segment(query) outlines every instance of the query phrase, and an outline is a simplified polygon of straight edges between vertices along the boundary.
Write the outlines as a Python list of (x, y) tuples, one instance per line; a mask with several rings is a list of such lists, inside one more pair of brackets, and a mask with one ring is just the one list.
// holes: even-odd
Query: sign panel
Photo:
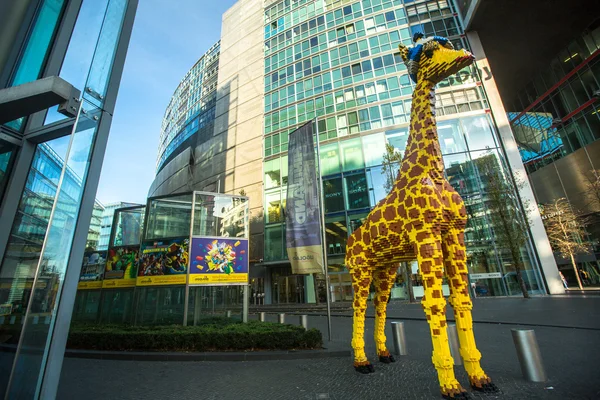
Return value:
[(469, 274), (469, 276), (471, 280), (482, 279), (495, 279), (502, 278), (502, 274), (500, 272), (497, 272), (493, 273), (481, 273)]
[(109, 248), (104, 273), (104, 280), (102, 283), (102, 288), (117, 288), (134, 287), (136, 283), (137, 270), (137, 266), (139, 258), (139, 246), (127, 246), (129, 247)]
[(81, 272), (78, 285), (78, 290), (89, 289), (98, 289), (102, 288), (102, 282), (106, 260), (107, 255), (107, 251), (91, 251), (89, 252), (85, 252), (84, 255)]
[(288, 148), (288, 178), (286, 212), (286, 247), (293, 274), (323, 273), (323, 252), (321, 242), (321, 230), (319, 200), (313, 137), (312, 123), (309, 122), (290, 134)]
[(146, 241), (142, 243), (140, 258), (138, 266), (137, 286), (151, 286), (164, 285), (185, 284), (189, 258), (188, 250), (189, 238), (178, 238), (168, 240)]
[(191, 259), (189, 282), (190, 285), (244, 285), (248, 283), (249, 262), (248, 245), (248, 240), (241, 238), (223, 238), (193, 237), (190, 253)]

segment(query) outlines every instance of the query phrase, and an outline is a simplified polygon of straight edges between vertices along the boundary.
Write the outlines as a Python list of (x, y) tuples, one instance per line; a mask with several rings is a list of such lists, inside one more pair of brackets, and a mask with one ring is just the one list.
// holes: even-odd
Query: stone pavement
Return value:
[[(375, 362), (376, 373), (363, 376), (354, 372), (351, 358), (338, 358), (311, 360), (228, 362), (158, 362), (65, 359), (58, 399), (101, 399), (383, 399), (439, 399), (436, 375), (431, 362), (431, 345), (428, 327), (424, 320), (408, 319), (405, 323), (409, 356), (398, 357), (398, 362), (388, 365)], [(517, 299), (478, 299), (475, 308), (487, 308), (493, 316), (526, 323), (550, 321), (549, 326), (534, 326), (549, 380), (544, 383), (531, 383), (523, 380), (509, 329), (519, 326), (507, 324), (475, 323), (475, 333), (479, 348), (483, 355), (482, 365), (502, 391), (501, 395), (491, 396), (472, 395), (476, 399), (600, 399), (600, 376), (597, 371), (600, 358), (600, 330), (592, 319), (598, 319), (597, 302), (586, 303), (556, 302), (561, 298), (543, 298), (524, 303)], [(333, 341), (325, 345), (330, 348), (350, 348), (352, 318), (333, 317)], [(417, 305), (392, 303), (390, 313), (416, 317)], [(375, 360), (373, 334), (373, 319), (368, 319), (366, 337), (368, 354)], [(309, 325), (320, 329), (327, 339), (326, 317), (310, 315)], [(461, 366), (456, 366), (457, 377), (463, 384), (467, 385), (467, 378)], [(581, 328), (558, 327), (557, 323), (572, 322)], [(288, 315), (285, 322), (298, 323), (298, 317)], [(391, 334), (388, 323), (388, 344), (392, 346)], [(276, 314), (270, 314), (267, 320), (276, 321)]]

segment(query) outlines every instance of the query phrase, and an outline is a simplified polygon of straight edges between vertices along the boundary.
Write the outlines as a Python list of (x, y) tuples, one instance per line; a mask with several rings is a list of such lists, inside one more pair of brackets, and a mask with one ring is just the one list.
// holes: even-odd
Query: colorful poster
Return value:
[(110, 248), (108, 251), (108, 256), (104, 273), (104, 280), (102, 284), (102, 288), (115, 288), (134, 287), (136, 283), (137, 270), (137, 266), (139, 258), (139, 246), (129, 246), (127, 247)]
[(189, 281), (190, 285), (242, 285), (248, 283), (249, 260), (248, 255), (248, 240), (239, 238), (218, 238), (192, 237), (190, 276)]
[(189, 259), (188, 249), (189, 239), (178, 238), (178, 239), (143, 242), (139, 264), (137, 282), (137, 286), (149, 286), (164, 285), (185, 284)]
[(78, 289), (98, 289), (102, 288), (102, 282), (107, 253), (106, 251), (86, 251), (84, 255), (81, 272), (78, 285)]
[(309, 122), (290, 134), (288, 148), (288, 178), (286, 212), (286, 245), (288, 257), (290, 261), (293, 274), (323, 273), (323, 252), (321, 242), (321, 231), (319, 199), (313, 136), (312, 122)]

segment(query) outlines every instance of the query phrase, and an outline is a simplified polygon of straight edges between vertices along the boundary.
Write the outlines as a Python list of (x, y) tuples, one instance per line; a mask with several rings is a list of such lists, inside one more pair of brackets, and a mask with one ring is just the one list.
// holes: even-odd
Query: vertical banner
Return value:
[(317, 175), (313, 137), (313, 124), (309, 122), (290, 134), (288, 148), (288, 178), (286, 212), (286, 246), (289, 259), (291, 263), (293, 274), (323, 273), (323, 254), (321, 238), (321, 229)]

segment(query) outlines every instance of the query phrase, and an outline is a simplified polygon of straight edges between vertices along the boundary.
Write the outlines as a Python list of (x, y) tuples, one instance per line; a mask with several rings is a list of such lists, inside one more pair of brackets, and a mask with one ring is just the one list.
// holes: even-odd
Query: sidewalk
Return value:
[[(351, 357), (322, 359), (237, 362), (230, 361), (218, 362), (167, 362), (65, 359), (58, 399), (175, 399), (179, 400), (196, 399), (339, 399), (440, 399), (435, 371), (431, 363), (431, 343), (428, 325), (420, 315), (420, 304), (391, 303), (390, 312), (404, 320), (409, 355), (398, 358), (398, 362), (388, 365), (376, 362), (373, 335), (373, 318), (367, 319), (365, 336), (367, 353), (376, 367), (375, 374), (361, 375), (353, 371)], [(471, 392), (474, 399), (600, 399), (600, 386), (596, 366), (600, 358), (600, 335), (597, 329), (598, 299), (573, 298), (505, 299), (477, 299), (475, 306), (477, 318), (488, 320), (483, 323), (475, 323), (475, 334), (478, 347), (482, 354), (482, 366), (502, 390), (500, 395), (486, 396)], [(510, 330), (519, 327), (514, 320), (526, 323), (549, 322), (563, 325), (534, 327), (549, 381), (544, 383), (527, 383), (522, 377)], [(349, 349), (352, 332), (352, 318), (332, 317), (332, 342), (324, 345), (332, 350)], [(308, 321), (309, 327), (319, 328), (327, 340), (327, 318), (310, 313)], [(462, 366), (455, 366), (457, 377), (464, 386), (468, 383)], [(503, 318), (516, 324), (491, 324), (493, 318)], [(298, 317), (286, 315), (286, 323), (299, 324)], [(386, 330), (388, 346), (393, 347), (389, 323)], [(277, 321), (277, 314), (267, 314), (267, 321)], [(567, 321), (576, 323), (580, 328), (566, 328)]]

